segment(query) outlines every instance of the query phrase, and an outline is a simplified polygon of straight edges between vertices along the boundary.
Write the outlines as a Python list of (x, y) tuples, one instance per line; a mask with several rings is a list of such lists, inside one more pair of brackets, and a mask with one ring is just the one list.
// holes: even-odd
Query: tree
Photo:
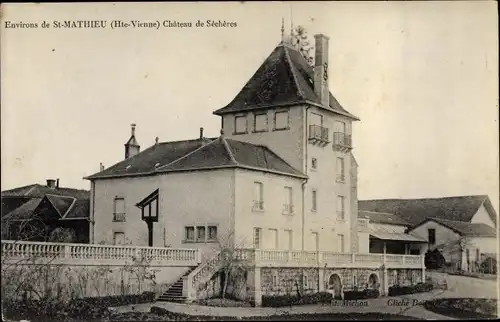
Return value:
[(239, 242), (237, 246), (234, 237), (234, 232), (230, 231), (225, 237), (218, 238), (217, 242), (220, 253), (220, 272), (224, 275), (224, 280), (222, 292), (222, 299), (225, 298), (228, 285), (230, 279), (234, 284), (241, 278), (245, 278), (248, 270), (248, 262), (242, 258), (241, 248)]
[(438, 249), (433, 249), (435, 250), (428, 250), (425, 255), (424, 261), (427, 269), (436, 269), (441, 267), (445, 264), (445, 260), (444, 257)]
[(63, 228), (60, 227), (56, 228), (50, 233), (48, 242), (54, 242), (71, 243), (75, 241), (76, 239), (76, 234), (74, 230), (69, 228)]
[(299, 25), (295, 28), (294, 33), (294, 37), (292, 37), (293, 44), (299, 51), (308, 63), (308, 64), (312, 66), (314, 60), (310, 53), (313, 48), (310, 43), (308, 39), (307, 31), (304, 27)]

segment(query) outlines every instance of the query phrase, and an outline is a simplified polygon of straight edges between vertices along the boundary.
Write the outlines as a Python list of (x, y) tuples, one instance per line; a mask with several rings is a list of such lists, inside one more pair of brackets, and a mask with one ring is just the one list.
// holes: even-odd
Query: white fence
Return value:
[(376, 268), (384, 265), (388, 268), (414, 268), (418, 269), (424, 267), (424, 255), (404, 255), (382, 254), (367, 254), (345, 253), (301, 251), (274, 250), (246, 249), (240, 251), (240, 257), (252, 263), (257, 266), (282, 267), (335, 267), (358, 268)]
[(1, 240), (1, 253), (2, 261), (30, 259), (29, 260), (43, 259), (49, 260), (53, 263), (61, 263), (73, 265), (100, 264), (120, 265), (135, 258), (140, 259), (149, 259), (152, 266), (197, 266), (201, 261), (201, 255), (198, 249), (148, 247), (126, 245), (108, 245), (86, 244), (54, 243)]

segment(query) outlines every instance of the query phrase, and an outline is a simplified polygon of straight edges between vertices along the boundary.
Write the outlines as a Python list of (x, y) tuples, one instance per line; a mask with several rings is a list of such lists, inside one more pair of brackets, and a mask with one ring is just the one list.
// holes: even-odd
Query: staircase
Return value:
[(191, 267), (190, 269), (173, 284), (161, 295), (158, 297), (157, 301), (176, 302), (181, 303), (186, 301), (186, 297), (184, 296), (183, 295), (183, 283), (184, 279), (197, 267)]

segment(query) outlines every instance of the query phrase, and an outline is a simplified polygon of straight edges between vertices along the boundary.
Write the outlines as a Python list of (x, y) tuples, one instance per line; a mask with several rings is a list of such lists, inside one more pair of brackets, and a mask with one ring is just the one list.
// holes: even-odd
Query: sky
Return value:
[[(330, 89), (345, 109), (362, 119), (353, 126), (353, 152), (359, 164), (358, 199), (440, 197), (444, 196), (488, 194), (498, 212), (499, 197), (498, 86), (498, 23), (495, 1), (423, 2), (293, 2), (171, 3), (1, 4), (1, 190), (36, 183), (44, 184), (47, 178), (60, 178), (61, 186), (89, 189), (91, 184), (82, 177), (98, 172), (100, 162), (108, 167), (124, 159), (124, 144), (130, 136), (130, 123), (137, 123), (136, 136), (143, 150), (153, 144), (157, 135), (162, 142), (197, 138), (201, 126), (206, 136), (219, 136), (221, 119), (211, 113), (230, 102), (280, 41), (282, 17), (288, 31), (291, 23), (304, 26), (312, 40), (315, 33), (325, 33), (330, 39)], [(235, 22), (238, 26), (226, 28), (109, 28), (112, 20), (165, 21), (193, 22), (210, 20)], [(67, 20), (107, 20), (108, 28), (82, 29), (41, 28), (41, 23)], [(6, 21), (13, 23), (38, 23), (39, 28), (6, 28)]]

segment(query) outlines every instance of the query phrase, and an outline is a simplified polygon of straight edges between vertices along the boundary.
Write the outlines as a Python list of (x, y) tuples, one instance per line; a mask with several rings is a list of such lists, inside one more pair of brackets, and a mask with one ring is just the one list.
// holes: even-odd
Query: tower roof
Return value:
[(228, 105), (215, 111), (214, 115), (224, 115), (224, 114), (265, 108), (301, 104), (311, 104), (332, 112), (346, 116), (354, 120), (360, 120), (344, 109), (330, 92), (330, 107), (322, 106), (320, 98), (315, 94), (313, 85), (314, 71), (299, 51), (282, 41), (266, 59), (242, 89)]

